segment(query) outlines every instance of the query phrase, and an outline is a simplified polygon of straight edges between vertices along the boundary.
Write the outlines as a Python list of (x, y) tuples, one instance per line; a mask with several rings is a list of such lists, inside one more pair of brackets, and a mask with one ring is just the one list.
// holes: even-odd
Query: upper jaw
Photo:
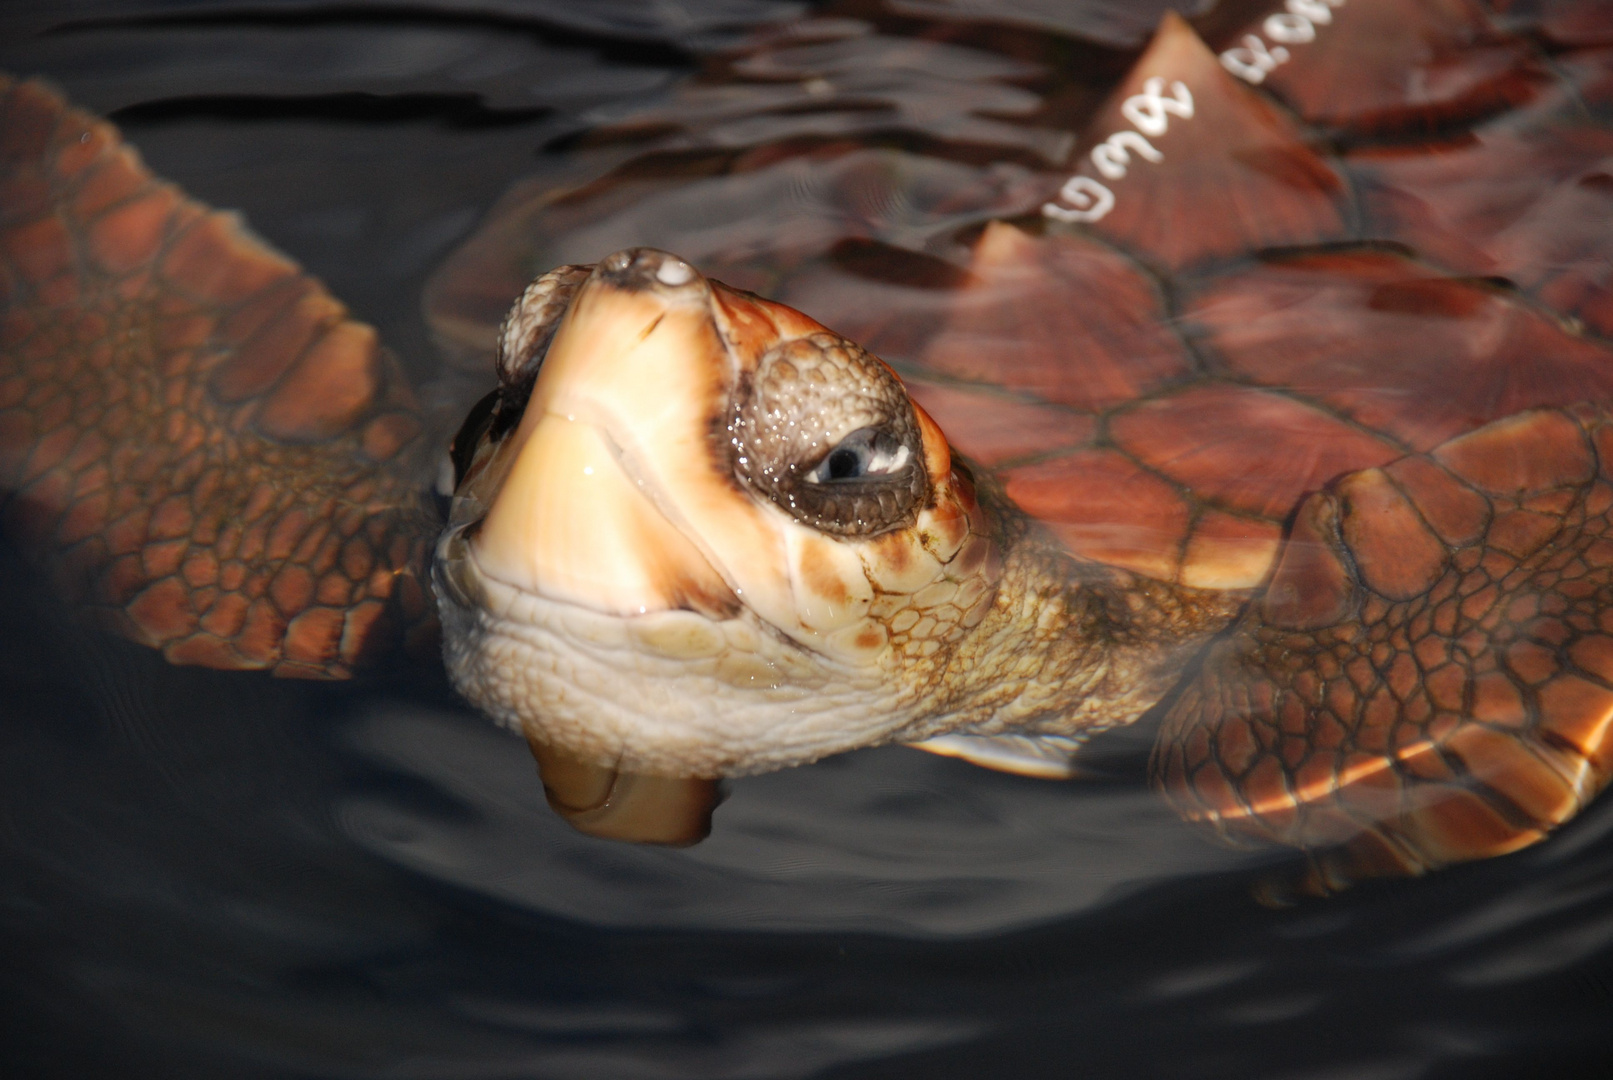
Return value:
[(722, 610), (735, 604), (733, 591), (681, 519), (677, 487), (663, 482), (670, 464), (697, 471), (710, 454), (700, 442), (704, 418), (719, 409), (735, 374), (733, 360), (712, 323), (712, 287), (686, 263), (661, 252), (637, 249), (604, 259), (577, 291), (552, 339), (519, 424), (497, 451), (507, 462), (472, 543), (485, 572), (535, 594), (618, 615), (689, 607)]

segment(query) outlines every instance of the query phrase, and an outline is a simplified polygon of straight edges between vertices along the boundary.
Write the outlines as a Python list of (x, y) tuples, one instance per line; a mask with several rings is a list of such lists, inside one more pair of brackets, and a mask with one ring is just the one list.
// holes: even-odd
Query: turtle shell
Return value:
[(958, 449), (1079, 559), (1195, 589), (1241, 590), (1255, 599), (1168, 710), (1154, 764), (1160, 781), (1187, 816), (1308, 847), (1347, 841), (1345, 859), (1319, 864), (1313, 886), (1515, 849), (1570, 816), (1608, 780), (1613, 664), (1601, 659), (1600, 617), (1613, 598), (1600, 540), (1606, 508), (1600, 403), (1613, 399), (1612, 59), (1583, 9), (1562, 3), (1495, 15), (1461, 0), (1290, 3), (1216, 32), (1214, 49), (1174, 15), (1087, 118), (1061, 170), (1025, 158), (1023, 141), (990, 166), (897, 148), (779, 142), (713, 155), (698, 176), (648, 180), (621, 166), (570, 190), (515, 191), (438, 278), (427, 302), (441, 339), (472, 355), (485, 348), (495, 316), (538, 267), (595, 258), (627, 237), (682, 252), (717, 276), (792, 304), (886, 357)]
[[(957, 449), (1001, 478), (1017, 505), (1049, 525), (1077, 555), (1201, 588), (1256, 588), (1268, 574), (1286, 523), (1302, 496), (1353, 470), (1383, 465), (1525, 409), (1605, 399), (1613, 381), (1607, 337), (1613, 329), (1606, 174), (1613, 133), (1596, 111), (1613, 102), (1613, 60), (1595, 48), (1569, 52), (1549, 77), (1539, 48), (1469, 4), (1353, 2), (1274, 17), (1224, 31), (1221, 57), (1174, 16), (1088, 120), (1064, 175), (1002, 159), (985, 166), (855, 142), (803, 145), (786, 140), (708, 154), (689, 176), (656, 176), (621, 164), (588, 183), (518, 187), (432, 281), (426, 304), (440, 342), (470, 364), (485, 365), (499, 318), (527, 281), (551, 265), (588, 261), (632, 241), (677, 251), (716, 277), (796, 306), (893, 362)], [(1273, 19), (1290, 55), (1252, 86), (1234, 54)], [(1076, 205), (1058, 194), (1102, 183), (1113, 206), (1095, 220), (1069, 223)]]

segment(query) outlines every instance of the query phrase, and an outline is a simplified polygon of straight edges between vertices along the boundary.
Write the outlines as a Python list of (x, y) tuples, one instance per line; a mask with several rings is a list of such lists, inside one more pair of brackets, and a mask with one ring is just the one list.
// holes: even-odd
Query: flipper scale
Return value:
[(1228, 836), (1256, 836), (1315, 852), (1310, 887), (1325, 891), (1358, 877), (1419, 871), (1526, 847), (1573, 816), (1613, 778), (1613, 492), (1613, 427), (1603, 409), (1582, 407), (1534, 410), (1506, 418), (1389, 467), (1353, 473), (1303, 502), (1267, 593), (1213, 649), (1168, 714), (1153, 760), (1155, 778), (1184, 816), (1211, 823)]
[(64, 594), (128, 637), (161, 649), (171, 661), (227, 668), (268, 668), (280, 674), (339, 677), (386, 646), (405, 627), (429, 619), (429, 603), (415, 576), (434, 525), (417, 507), (418, 411), (395, 363), (365, 327), (292, 262), (253, 237), (235, 215), (211, 211), (153, 177), (110, 126), (73, 109), (42, 83), (0, 79), (0, 189), (8, 193), (0, 236), (0, 474), (5, 528), (28, 556), (47, 568)]

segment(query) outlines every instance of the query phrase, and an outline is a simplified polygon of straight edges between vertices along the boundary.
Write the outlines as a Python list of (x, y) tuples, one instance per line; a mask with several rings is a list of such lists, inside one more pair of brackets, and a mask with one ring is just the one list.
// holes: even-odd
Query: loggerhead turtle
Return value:
[[(1537, 46), (1501, 33), (1460, 5), (1423, 4), (1407, 35), (1431, 49), (1442, 80), (1413, 108), (1395, 49), (1363, 54), (1387, 7), (1291, 2), (1215, 54), (1173, 17), (1092, 121), (1076, 168), (1028, 221), (988, 223), (906, 383), (868, 351), (795, 310), (708, 279), (679, 257), (642, 247), (545, 273), (523, 291), (498, 333), (497, 386), (459, 432), (446, 529), (417, 483), (432, 459), (412, 397), (374, 335), (286, 259), (149, 175), (117, 135), (34, 82), (4, 84), (0, 452), (9, 533), (50, 567), (62, 591), (173, 661), (337, 678), (397, 646), (429, 648), (439, 613), (449, 675), (468, 699), (530, 737), (556, 802), (598, 830), (676, 840), (706, 804), (707, 778), (785, 767), (858, 746), (897, 740), (1036, 772), (1091, 732), (1162, 713), (1154, 775), (1185, 816), (1317, 851), (1315, 887), (1501, 853), (1535, 842), (1591, 800), (1613, 771), (1613, 580), (1609, 320), (1596, 231), (1565, 226), (1601, 189), (1607, 59), (1587, 49), (1545, 68)], [(1509, 138), (1544, 163), (1497, 214), (1486, 193), (1446, 199), (1463, 175), (1494, 176)], [(1501, 126), (1486, 140), (1407, 149), (1408, 131), (1480, 121)], [(1301, 122), (1349, 136), (1385, 133), (1329, 160)], [(691, 804), (651, 825), (610, 816), (619, 799), (660, 815), (679, 796)], [(1182, 192), (1211, 189), (1227, 201), (1219, 217), (1184, 206)], [(646, 778), (627, 800), (619, 776)]]

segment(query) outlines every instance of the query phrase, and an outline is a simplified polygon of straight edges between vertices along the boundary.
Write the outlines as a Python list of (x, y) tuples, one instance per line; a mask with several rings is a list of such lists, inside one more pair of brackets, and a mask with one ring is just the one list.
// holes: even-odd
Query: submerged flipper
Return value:
[(1387, 466), (1351, 474), (1303, 502), (1266, 594), (1206, 656), (1202, 670), (1171, 707), (1154, 754), (1154, 775), (1183, 816), (1212, 823), (1226, 835), (1269, 838), (1313, 851), (1309, 889), (1325, 892), (1362, 877), (1419, 871), (1512, 851), (1538, 841), (1585, 806), (1613, 775), (1613, 419), (1597, 408), (1528, 410)]
[(429, 617), (429, 600), (414, 578), (435, 525), (417, 509), (415, 462), (421, 426), (410, 391), (371, 328), (353, 320), (316, 280), (248, 233), (236, 216), (209, 210), (153, 177), (111, 126), (72, 108), (47, 86), (0, 77), (0, 516), (8, 536), (48, 570), (61, 592), (134, 640), (162, 649), (169, 661), (225, 668), (269, 668), (280, 674), (338, 677)]

